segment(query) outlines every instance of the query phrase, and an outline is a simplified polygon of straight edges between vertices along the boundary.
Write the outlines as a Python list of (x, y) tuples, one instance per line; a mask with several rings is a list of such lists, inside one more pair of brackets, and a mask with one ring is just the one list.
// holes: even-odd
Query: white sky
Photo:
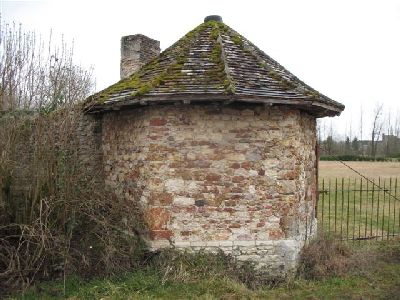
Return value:
[(190, 1), (186, 0), (108, 1), (8, 1), (0, 0), (0, 9), (3, 21), (21, 23), (26, 30), (33, 30), (45, 36), (52, 28), (54, 36), (64, 34), (66, 41), (74, 41), (75, 56), (78, 63), (88, 66), (93, 66), (98, 91), (119, 80), (120, 38), (124, 35), (141, 33), (160, 41), (162, 50), (170, 45), (196, 26), (203, 22), (204, 17), (211, 14), (221, 15), (225, 23), (243, 35), (298, 77), (317, 90), (331, 98), (346, 105), (346, 109), (340, 117), (325, 119), (330, 124), (331, 120), (342, 136), (352, 123), (353, 135), (358, 133), (361, 105), (364, 111), (364, 134), (372, 121), (372, 111), (377, 102), (383, 103), (386, 111), (391, 111), (393, 116), (400, 108), (400, 0), (287, 0), (273, 1), (249, 0), (245, 1), (227, 0), (206, 0)]

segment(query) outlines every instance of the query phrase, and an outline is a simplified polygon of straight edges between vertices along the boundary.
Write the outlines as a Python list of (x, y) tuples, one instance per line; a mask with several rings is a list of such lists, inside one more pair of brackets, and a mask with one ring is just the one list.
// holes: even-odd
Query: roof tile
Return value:
[(344, 109), (343, 105), (326, 97), (303, 82), (258, 48), (224, 23), (215, 21), (208, 21), (195, 28), (170, 47), (161, 53), (158, 57), (142, 67), (139, 71), (87, 99), (86, 108), (89, 112), (93, 112), (118, 109), (125, 106), (139, 104), (146, 102), (166, 102), (186, 100), (201, 101), (210, 101), (247, 102), (292, 105), (318, 116), (338, 115)]

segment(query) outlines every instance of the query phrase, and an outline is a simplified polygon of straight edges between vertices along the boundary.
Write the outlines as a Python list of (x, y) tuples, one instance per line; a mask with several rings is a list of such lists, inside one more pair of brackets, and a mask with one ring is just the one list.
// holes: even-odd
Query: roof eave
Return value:
[(108, 111), (117, 111), (125, 109), (129, 107), (159, 104), (163, 104), (180, 103), (184, 104), (201, 103), (219, 103), (223, 105), (227, 105), (235, 102), (237, 103), (262, 104), (270, 106), (275, 105), (286, 105), (290, 107), (294, 107), (310, 113), (316, 117), (337, 116), (344, 110), (344, 106), (335, 105), (313, 100), (303, 99), (290, 99), (274, 98), (255, 96), (246, 96), (222, 94), (176, 94), (174, 95), (156, 95), (158, 96), (127, 97), (123, 99), (118, 99), (118, 101), (105, 101), (104, 103), (85, 107), (85, 113), (90, 113), (90, 114), (107, 112)]

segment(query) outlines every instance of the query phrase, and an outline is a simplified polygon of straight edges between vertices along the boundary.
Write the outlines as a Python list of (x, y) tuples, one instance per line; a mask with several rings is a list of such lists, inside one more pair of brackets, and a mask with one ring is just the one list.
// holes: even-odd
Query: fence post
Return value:
[(359, 204), (359, 214), (360, 218), (359, 216), (358, 229), (358, 240), (360, 240), (361, 236), (361, 224), (360, 220), (361, 222), (362, 208), (362, 195), (363, 181), (361, 177), (360, 182), (360, 193), (359, 197), (360, 195)]
[(347, 202), (347, 212), (346, 229), (346, 236), (347, 238), (345, 239), (349, 240), (349, 223), (350, 207), (350, 177), (348, 180), (348, 185)]

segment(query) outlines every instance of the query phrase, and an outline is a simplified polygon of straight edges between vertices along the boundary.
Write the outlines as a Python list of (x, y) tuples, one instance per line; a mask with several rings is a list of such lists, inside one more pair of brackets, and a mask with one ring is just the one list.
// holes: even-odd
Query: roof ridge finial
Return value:
[(204, 23), (211, 21), (222, 22), (223, 22), (222, 19), (222, 17), (218, 15), (208, 15), (210, 16), (206, 16), (204, 19)]

